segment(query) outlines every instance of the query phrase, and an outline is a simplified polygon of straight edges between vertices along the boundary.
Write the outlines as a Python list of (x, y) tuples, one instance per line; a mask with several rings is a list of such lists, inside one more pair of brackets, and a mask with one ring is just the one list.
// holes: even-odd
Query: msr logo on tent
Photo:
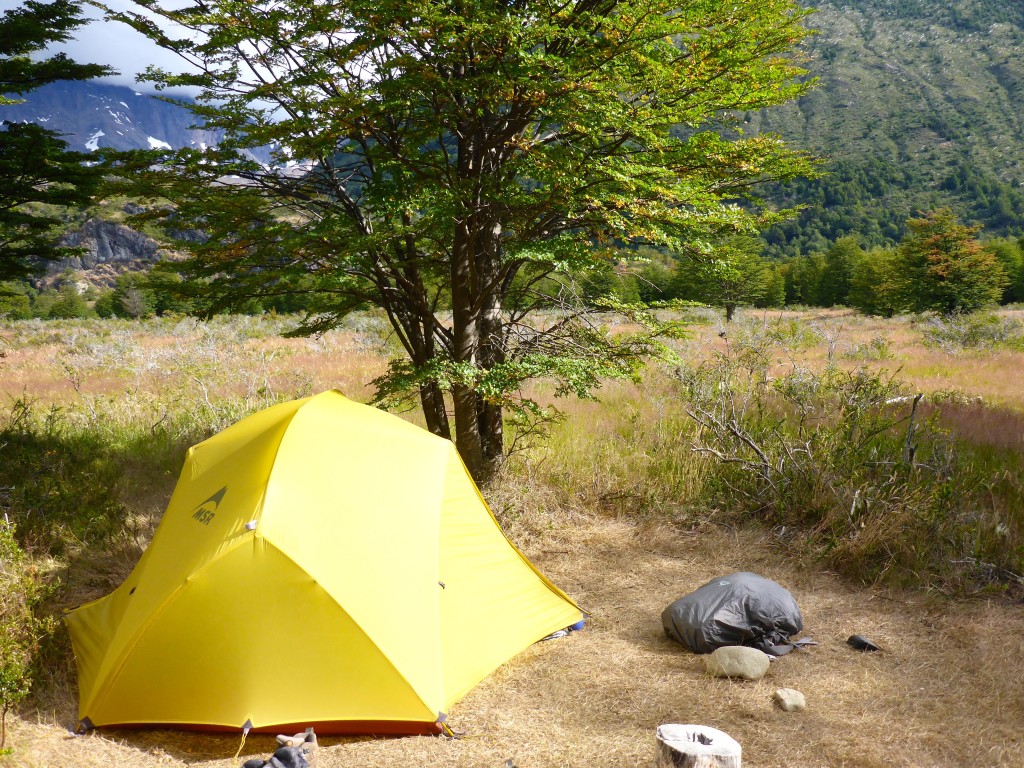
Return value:
[(218, 491), (205, 501), (196, 507), (191, 516), (195, 520), (204, 525), (209, 525), (215, 516), (216, 511), (227, 490), (225, 486)]

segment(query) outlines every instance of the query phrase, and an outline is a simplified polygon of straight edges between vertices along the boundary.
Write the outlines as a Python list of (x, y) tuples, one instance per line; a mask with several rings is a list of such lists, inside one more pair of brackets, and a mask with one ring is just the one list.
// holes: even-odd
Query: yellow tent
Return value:
[(332, 733), (436, 733), (448, 707), (498, 666), (530, 644), (581, 619), (580, 609), (506, 540), (451, 443), (398, 418), (331, 391), (260, 411), (191, 449), (167, 509), (151, 543), (130, 576), (112, 593), (66, 615), (79, 670), (80, 716), (85, 726), (144, 725), (220, 729), (286, 730), (311, 725)]

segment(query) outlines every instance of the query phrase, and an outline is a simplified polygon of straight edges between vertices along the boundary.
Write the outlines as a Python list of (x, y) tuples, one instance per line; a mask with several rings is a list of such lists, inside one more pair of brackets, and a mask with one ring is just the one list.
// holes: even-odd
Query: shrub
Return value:
[(30, 401), (16, 400), (4, 423), (0, 422), (0, 513), (17, 525), (20, 541), (59, 556), (68, 548), (100, 540), (118, 530), (125, 516), (124, 508), (116, 497), (122, 470), (100, 434), (69, 429), (59, 410), (54, 407), (40, 414)]
[(67, 284), (60, 289), (56, 299), (49, 308), (48, 317), (52, 319), (67, 319), (87, 317), (91, 312), (84, 298), (73, 284)]
[(893, 354), (890, 341), (886, 338), (881, 336), (874, 336), (866, 343), (854, 345), (843, 355), (849, 359), (857, 360), (876, 361), (892, 358)]
[(993, 313), (978, 313), (966, 315), (940, 316), (929, 317), (922, 327), (923, 340), (926, 346), (935, 347), (952, 354), (967, 350), (991, 351), (997, 349), (1007, 349), (1024, 350), (1024, 324), (1018, 319)]
[(677, 298), (671, 286), (673, 272), (663, 261), (652, 261), (637, 272), (636, 280), (639, 299), (645, 303), (662, 302)]
[(114, 290), (109, 290), (100, 294), (94, 302), (94, 312), (101, 318), (107, 319), (108, 318), (117, 317), (116, 298)]
[(6, 318), (14, 320), (22, 320), (31, 318), (32, 314), (31, 307), (31, 301), (34, 291), (28, 284), (13, 282), (0, 282), (0, 318)]
[(970, 563), (985, 563), (1003, 586), (1015, 585), (1024, 564), (1021, 521), (1014, 519), (1009, 507), (999, 510), (984, 501), (999, 481), (984, 464), (965, 459), (960, 446), (936, 426), (939, 415), (934, 408), (926, 420), (918, 406), (922, 396), (910, 397), (895, 377), (862, 367), (849, 372), (832, 363), (819, 373), (794, 364), (779, 377), (770, 374), (776, 356), (766, 336), (731, 345), (728, 351), (709, 363), (679, 370), (689, 414), (699, 427), (693, 450), (717, 458), (717, 470), (709, 476), (704, 490), (709, 502), (750, 515), (791, 534), (840, 570), (864, 580), (924, 581), (952, 589), (970, 590), (992, 580), (977, 578), (978, 569)]

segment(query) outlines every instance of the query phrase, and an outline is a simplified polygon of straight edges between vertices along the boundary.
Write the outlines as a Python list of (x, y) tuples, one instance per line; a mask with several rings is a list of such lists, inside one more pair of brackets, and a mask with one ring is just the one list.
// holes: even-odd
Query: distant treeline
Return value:
[[(144, 272), (127, 272), (117, 277), (113, 288), (106, 289), (89, 286), (83, 290), (71, 273), (60, 278), (55, 286), (39, 290), (28, 283), (11, 281), (0, 284), (0, 316), (12, 319), (59, 319), (92, 317), (107, 318), (141, 318), (172, 315), (202, 315), (217, 314), (216, 309), (201, 297), (201, 286), (188, 284), (165, 264)], [(311, 309), (310, 301), (302, 294), (285, 294), (279, 297), (255, 300), (242, 307), (240, 314), (259, 314), (270, 312), (285, 314)]]
[[(728, 242), (713, 255), (711, 270), (704, 259), (669, 257), (651, 250), (643, 254), (649, 262), (636, 272), (638, 294), (643, 301), (695, 300), (722, 306), (731, 314), (729, 304), (777, 307), (796, 305), (823, 307), (850, 306), (868, 314), (891, 315), (898, 312), (936, 311), (945, 314), (974, 311), (988, 305), (1024, 302), (1024, 238), (977, 239), (979, 228), (961, 225), (949, 209), (942, 209), (899, 224), (907, 232), (896, 246), (864, 248), (859, 235), (847, 235), (805, 255), (770, 258), (771, 245), (748, 237)], [(725, 263), (715, 268), (716, 255)]]
[[(767, 240), (743, 235), (723, 240), (701, 255), (674, 254), (651, 248), (611, 251), (584, 273), (554, 274), (539, 280), (526, 273), (508, 297), (512, 304), (550, 300), (550, 306), (599, 306), (609, 298), (617, 302), (656, 305), (681, 300), (723, 307), (729, 320), (737, 307), (848, 306), (869, 314), (934, 311), (945, 314), (973, 311), (989, 305), (1024, 302), (1024, 237), (978, 239), (980, 228), (962, 225), (948, 208), (898, 224), (906, 233), (896, 246), (865, 248), (859, 235), (846, 235), (804, 255), (777, 257)], [(70, 273), (54, 287), (38, 291), (26, 282), (0, 282), (0, 316), (12, 319), (96, 317), (140, 318), (170, 315), (210, 315), (219, 313), (201, 282), (186, 282), (174, 271), (175, 263), (166, 261), (150, 271), (121, 274), (112, 289), (88, 288), (83, 292)], [(281, 285), (280, 295), (255, 298), (240, 306), (243, 314), (317, 312), (321, 294), (301, 281)]]

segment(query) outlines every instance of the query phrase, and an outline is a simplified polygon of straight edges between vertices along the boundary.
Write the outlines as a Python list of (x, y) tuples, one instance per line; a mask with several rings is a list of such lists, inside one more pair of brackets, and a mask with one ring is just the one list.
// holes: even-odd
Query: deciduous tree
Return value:
[(826, 270), (826, 264), (824, 256), (819, 252), (813, 252), (806, 255), (799, 255), (789, 260), (785, 266), (786, 290), (786, 302), (791, 305), (795, 304), (813, 306), (820, 306), (822, 281)]
[(876, 248), (860, 254), (854, 261), (851, 268), (850, 288), (847, 298), (849, 305), (866, 314), (890, 317), (901, 307), (896, 294), (897, 268), (897, 255), (895, 249)]
[(819, 291), (819, 299), (823, 306), (829, 307), (847, 303), (853, 265), (863, 253), (856, 235), (848, 235), (835, 241), (825, 254), (825, 268), (821, 276)]
[(726, 322), (732, 322), (737, 307), (755, 304), (765, 298), (771, 286), (772, 272), (760, 254), (763, 244), (759, 239), (748, 236), (736, 236), (713, 248), (711, 256), (706, 258), (694, 257), (681, 262), (677, 275), (675, 294), (682, 298), (698, 301), (724, 308)]
[(913, 312), (934, 311), (946, 315), (968, 313), (999, 302), (1007, 282), (1005, 271), (995, 256), (984, 249), (975, 236), (980, 228), (961, 225), (949, 208), (928, 212), (923, 218), (907, 220), (908, 232), (899, 245), (896, 275), (897, 295), (903, 306)]
[(984, 243), (985, 250), (992, 254), (998, 261), (1002, 267), (1007, 277), (1008, 283), (1001, 298), (1001, 303), (1011, 303), (1024, 302), (1024, 251), (1022, 251), (1021, 241), (1008, 238), (1000, 238)]
[[(189, 32), (178, 40), (139, 13), (118, 16), (192, 64), (191, 74), (149, 73), (162, 85), (201, 87), (195, 114), (227, 135), (217, 149), (188, 149), (127, 165), (134, 192), (172, 200), (176, 227), (199, 226), (212, 236), (207, 242), (186, 244), (194, 256), (185, 266), (191, 279), (204, 279), (213, 308), (280, 292), (311, 291), (318, 297), (301, 330), (312, 332), (332, 327), (354, 307), (370, 305), (383, 309), (406, 353), (377, 384), (381, 399), (417, 393), (431, 432), (452, 437), (445, 397), (451, 395), (455, 443), (474, 477), (488, 477), (503, 457), (503, 410), (536, 415), (541, 407), (521, 394), (527, 381), (540, 377), (555, 381), (555, 393), (589, 394), (605, 376), (635, 374), (640, 353), (651, 351), (651, 336), (609, 335), (576, 305), (569, 280), (564, 291), (532, 291), (532, 285), (592, 268), (604, 247), (651, 245), (682, 252), (703, 239), (757, 229), (780, 219), (751, 193), (755, 184), (807, 172), (808, 160), (769, 135), (725, 137), (736, 115), (786, 102), (809, 87), (792, 49), (805, 35), (803, 10), (792, 0), (753, 0), (737, 3), (660, 0), (344, 0), (260, 0), (250, 3), (201, 0), (178, 10), (139, 0), (137, 4)], [(247, 160), (243, 149), (273, 145), (279, 165), (292, 158), (310, 162), (309, 173), (284, 173)]]

